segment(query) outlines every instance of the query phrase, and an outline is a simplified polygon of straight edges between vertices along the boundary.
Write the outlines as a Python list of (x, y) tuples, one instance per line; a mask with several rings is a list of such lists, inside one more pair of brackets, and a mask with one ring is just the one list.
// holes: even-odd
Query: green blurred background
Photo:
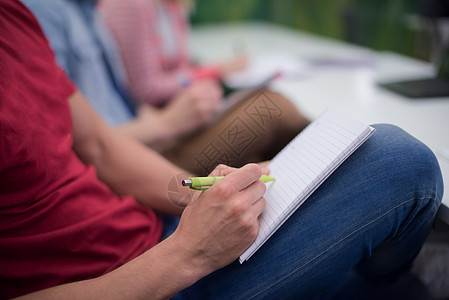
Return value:
[(362, 45), (378, 50), (389, 50), (429, 61), (429, 44), (425, 37), (420, 31), (417, 17), (418, 13), (418, 0), (393, 0), (389, 1), (381, 0), (196, 0), (196, 7), (191, 19), (193, 25), (201, 25), (214, 23), (252, 21), (261, 21), (274, 22), (301, 30)]

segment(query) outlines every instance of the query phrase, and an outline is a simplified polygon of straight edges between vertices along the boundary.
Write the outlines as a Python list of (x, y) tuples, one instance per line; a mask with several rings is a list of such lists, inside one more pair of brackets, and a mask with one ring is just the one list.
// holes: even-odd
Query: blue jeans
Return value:
[(313, 194), (249, 260), (241, 265), (238, 261), (207, 276), (175, 296), (174, 299), (299, 299), (324, 299), (346, 282), (346, 277), (353, 273), (371, 281), (390, 281), (407, 271), (430, 231), (434, 217), (442, 199), (443, 183), (438, 163), (433, 153), (423, 144), (399, 128), (391, 125), (375, 125), (377, 131), (343, 164)]

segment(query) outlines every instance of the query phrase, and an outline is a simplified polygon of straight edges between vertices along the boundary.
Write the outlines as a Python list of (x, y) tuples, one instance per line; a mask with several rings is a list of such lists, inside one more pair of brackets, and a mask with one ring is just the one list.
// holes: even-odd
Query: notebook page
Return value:
[(267, 190), (265, 194), (267, 205), (260, 217), (260, 225), (259, 234), (255, 241), (239, 258), (241, 263), (249, 258), (313, 192), (349, 155), (370, 136), (374, 129), (360, 122), (348, 118), (336, 111), (327, 111), (313, 122), (294, 139), (277, 155), (273, 158), (268, 167), (271, 171), (270, 176), (275, 177), (275, 181), (267, 183)]

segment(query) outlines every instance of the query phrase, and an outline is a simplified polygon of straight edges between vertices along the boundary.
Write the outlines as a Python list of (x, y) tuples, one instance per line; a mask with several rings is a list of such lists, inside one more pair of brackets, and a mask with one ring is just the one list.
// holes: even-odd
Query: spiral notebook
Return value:
[(267, 183), (267, 189), (264, 196), (267, 202), (266, 208), (260, 216), (260, 227), (258, 236), (254, 242), (239, 258), (240, 264), (250, 258), (274, 233), (339, 166), (361, 145), (371, 136), (375, 129), (359, 121), (350, 118), (335, 110), (328, 110), (314, 121), (297, 136), (280, 152), (272, 159), (268, 166), (271, 171), (270, 176), (275, 177), (275, 181)]

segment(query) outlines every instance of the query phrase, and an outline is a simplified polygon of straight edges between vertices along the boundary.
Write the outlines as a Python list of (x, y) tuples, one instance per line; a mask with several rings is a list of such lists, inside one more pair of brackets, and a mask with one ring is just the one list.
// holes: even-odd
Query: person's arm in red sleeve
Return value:
[[(266, 187), (259, 179), (262, 173), (262, 168), (252, 163), (238, 170), (229, 168), (226, 172), (226, 178), (221, 180), (184, 209), (178, 228), (172, 235), (138, 257), (118, 268), (100, 277), (57, 286), (24, 296), (22, 299), (138, 299), (167, 299), (212, 272), (234, 261), (256, 238), (259, 228), (258, 218), (265, 206), (264, 194)], [(147, 148), (110, 129), (91, 108), (80, 93), (75, 93), (69, 100), (72, 113), (74, 133), (74, 150), (84, 161), (95, 165), (101, 179), (118, 192), (134, 194), (138, 199), (156, 208), (173, 210), (169, 203), (165, 203), (167, 181), (180, 170)]]

